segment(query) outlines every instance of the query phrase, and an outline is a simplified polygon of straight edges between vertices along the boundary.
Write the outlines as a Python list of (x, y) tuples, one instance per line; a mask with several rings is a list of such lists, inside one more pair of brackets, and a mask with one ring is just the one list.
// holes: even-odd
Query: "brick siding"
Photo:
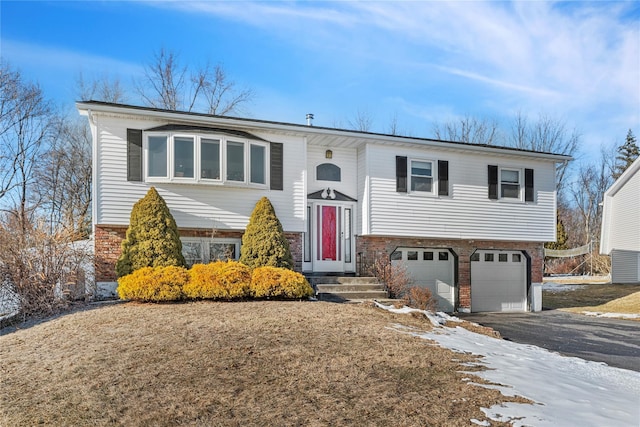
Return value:
[[(95, 278), (96, 282), (114, 282), (117, 278), (115, 270), (116, 263), (121, 253), (121, 244), (125, 237), (127, 227), (121, 226), (111, 226), (97, 225), (95, 229), (94, 240), (95, 238)], [(179, 229), (180, 237), (209, 238), (242, 238), (243, 232), (235, 231), (222, 231), (216, 230), (213, 237), (211, 229)], [(302, 235), (299, 233), (284, 233), (289, 242), (292, 255), (294, 262), (294, 269), (301, 272), (302, 266)]]

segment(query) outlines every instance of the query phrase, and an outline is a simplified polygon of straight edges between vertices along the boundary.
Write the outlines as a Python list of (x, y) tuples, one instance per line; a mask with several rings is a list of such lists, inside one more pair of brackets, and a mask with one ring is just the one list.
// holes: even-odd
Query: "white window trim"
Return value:
[[(512, 167), (498, 167), (498, 199), (507, 202), (524, 202), (524, 171), (522, 168)], [(502, 171), (514, 171), (518, 172), (518, 197), (502, 197), (502, 187), (503, 183), (502, 178)]]
[(238, 260), (240, 256), (241, 242), (241, 238), (204, 238), (184, 237), (179, 238), (183, 244), (188, 243), (195, 243), (200, 244), (201, 248), (201, 254), (202, 260), (201, 262), (205, 264), (216, 260), (211, 260), (211, 257), (209, 243), (223, 244), (233, 244), (236, 246), (235, 251), (236, 258), (235, 256), (234, 260)]
[[(171, 183), (217, 185), (269, 189), (270, 177), (268, 162), (270, 155), (270, 147), (268, 143), (244, 138), (228, 137), (224, 135), (191, 133), (155, 132), (144, 132), (143, 145), (143, 161), (144, 181), (151, 183)], [(194, 177), (181, 177), (175, 176), (174, 164), (175, 160), (175, 137), (193, 138), (194, 144)], [(149, 136), (167, 136), (167, 177), (152, 177), (148, 175), (149, 165)], [(220, 179), (201, 178), (201, 140), (220, 140)], [(243, 143), (244, 153), (243, 162), (244, 172), (244, 181), (227, 180), (227, 142)], [(251, 182), (251, 145), (264, 147), (264, 162), (265, 184)]]
[[(438, 162), (436, 160), (419, 158), (408, 158), (408, 187), (407, 189), (409, 194), (417, 196), (430, 197), (437, 197), (438, 181), (437, 179), (438, 175), (437, 170), (437, 166)], [(430, 192), (416, 190), (412, 190), (412, 182), (413, 178), (412, 169), (412, 164), (414, 161), (419, 162), (431, 163), (431, 177), (432, 183)]]

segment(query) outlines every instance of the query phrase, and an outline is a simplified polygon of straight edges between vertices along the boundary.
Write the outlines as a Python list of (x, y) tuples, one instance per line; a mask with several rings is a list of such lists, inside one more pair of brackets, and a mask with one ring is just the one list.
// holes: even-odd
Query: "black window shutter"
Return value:
[(270, 166), (270, 190), (283, 190), (283, 143), (276, 143), (272, 142), (270, 145), (270, 153), (271, 157)]
[(525, 201), (530, 202), (534, 201), (534, 169), (525, 169)]
[(407, 157), (400, 156), (396, 156), (396, 192), (407, 192)]
[(142, 130), (136, 129), (127, 129), (127, 181), (143, 181), (142, 172)]
[(449, 194), (448, 166), (448, 161), (438, 160), (438, 195), (443, 196), (448, 196)]
[(498, 166), (494, 165), (488, 165), (488, 191), (489, 199), (498, 199)]

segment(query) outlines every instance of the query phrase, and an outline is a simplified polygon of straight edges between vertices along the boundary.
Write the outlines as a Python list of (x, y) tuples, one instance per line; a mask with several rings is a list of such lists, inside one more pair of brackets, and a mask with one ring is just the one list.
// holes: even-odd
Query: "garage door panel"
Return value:
[(398, 248), (394, 254), (398, 259), (391, 260), (393, 264), (404, 266), (410, 278), (410, 285), (429, 289), (436, 300), (438, 306), (438, 310), (449, 312), (454, 311), (454, 257), (450, 254), (448, 250), (441, 249), (421, 248)]
[(478, 250), (472, 257), (471, 268), (471, 308), (473, 312), (492, 311), (526, 311), (526, 260), (519, 251)]

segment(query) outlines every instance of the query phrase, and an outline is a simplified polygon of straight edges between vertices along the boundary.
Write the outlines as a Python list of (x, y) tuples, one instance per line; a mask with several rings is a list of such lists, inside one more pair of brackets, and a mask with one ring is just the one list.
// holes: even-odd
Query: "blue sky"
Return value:
[(315, 125), (348, 127), (359, 111), (373, 119), (373, 131), (386, 132), (394, 115), (402, 132), (421, 137), (433, 136), (433, 125), (468, 115), (498, 120), (507, 128), (518, 111), (533, 119), (542, 113), (564, 120), (569, 128), (576, 128), (582, 135), (584, 158), (597, 156), (600, 144), (622, 143), (629, 127), (640, 137), (640, 2), (479, 2), (311, 2), (303, 1), (236, 2), (54, 1), (0, 2), (2, 59), (21, 71), (26, 78), (39, 82), (46, 94), (70, 109), (76, 99), (75, 80), (81, 71), (86, 78), (117, 78), (128, 89), (127, 102), (141, 104), (131, 85), (161, 47), (178, 52), (183, 62), (195, 65), (220, 62), (239, 85), (253, 88), (256, 96), (244, 115), (260, 119), (304, 124), (306, 113), (315, 113)]

